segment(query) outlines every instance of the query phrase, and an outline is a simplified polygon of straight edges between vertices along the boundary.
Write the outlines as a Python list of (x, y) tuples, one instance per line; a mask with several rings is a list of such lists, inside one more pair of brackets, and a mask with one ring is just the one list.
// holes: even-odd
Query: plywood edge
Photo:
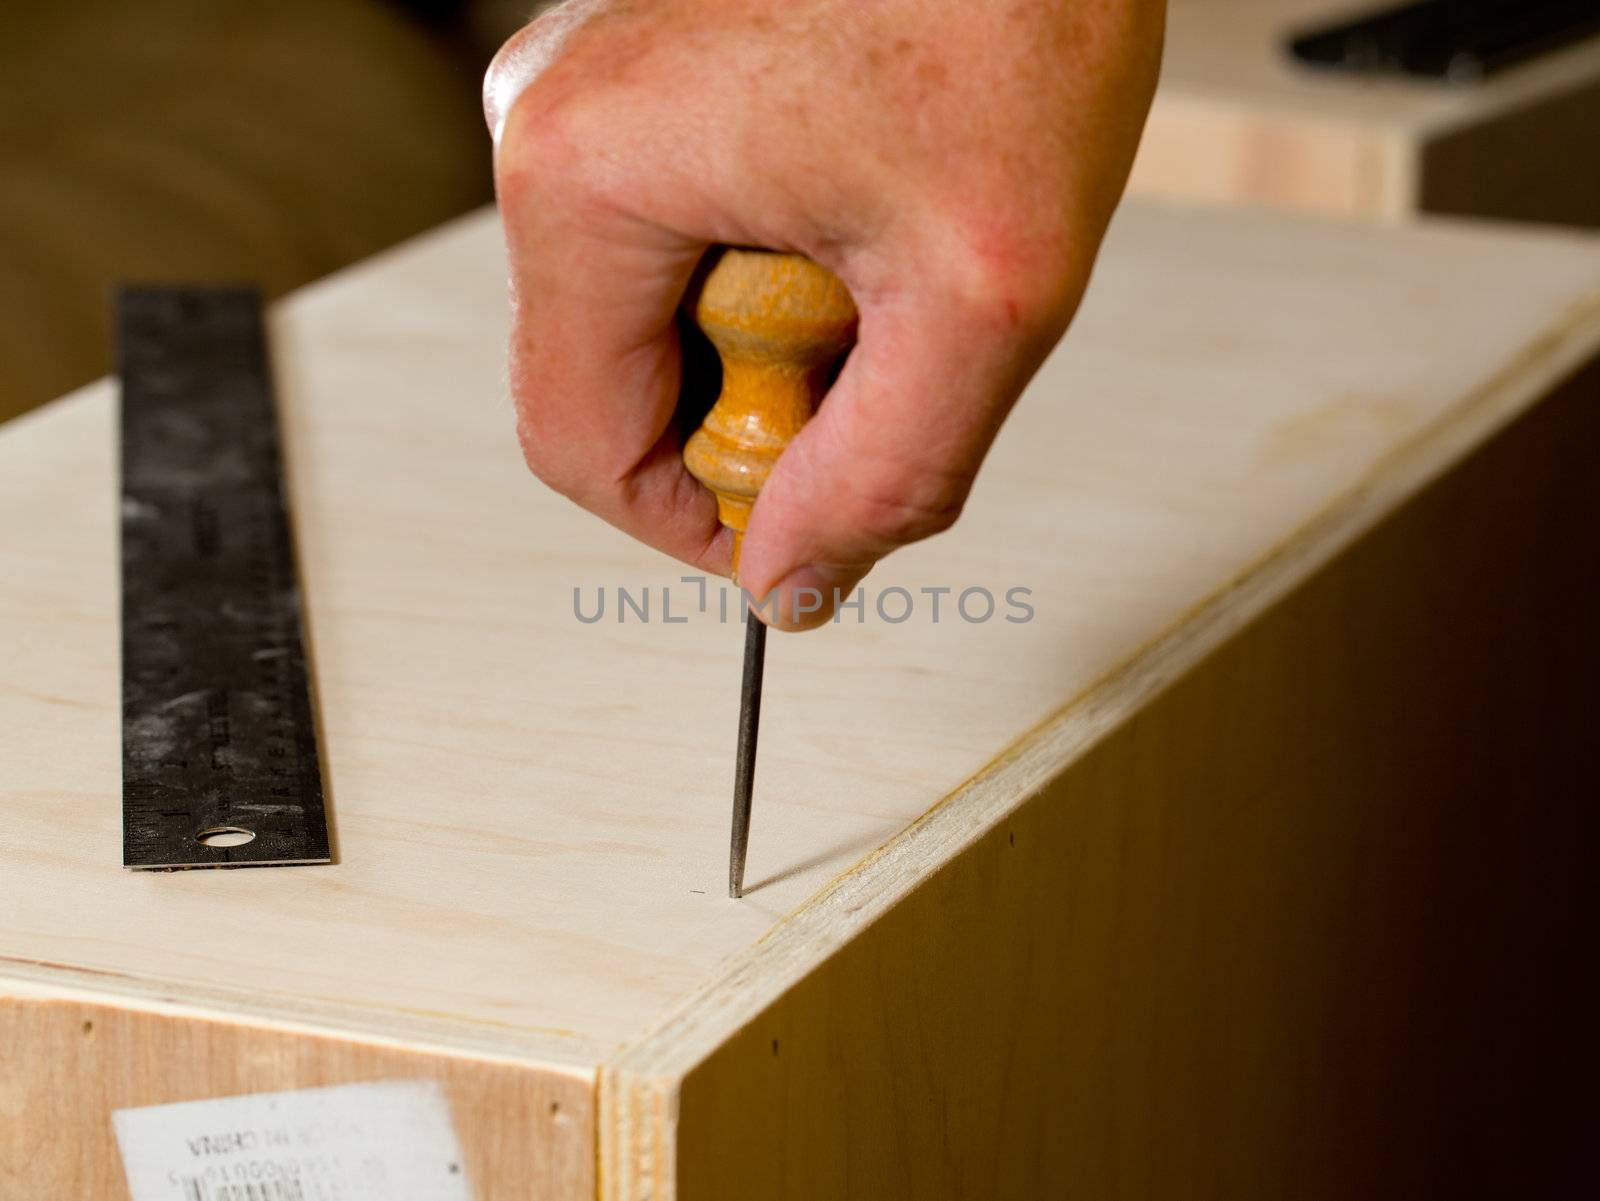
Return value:
[(1062, 706), (897, 836), (817, 892), (760, 942), (732, 960), (647, 1036), (601, 1066), (597, 1118), (600, 1196), (607, 1201), (673, 1201), (676, 1195), (674, 1154), (680, 1086), (686, 1075), (814, 969), (903, 900), (920, 882), (957, 858), (1154, 697), (1402, 504), (1600, 353), (1600, 295), (1597, 290), (1505, 362), (1501, 369), (1428, 427), (1394, 449), (1294, 534), (1261, 556), (1113, 671)]
[(0, 957), (0, 999), (73, 1000), (206, 1021), (232, 1022), (316, 1037), (339, 1037), (414, 1051), (503, 1062), (576, 1077), (594, 1078), (598, 1063), (615, 1050), (573, 1034), (467, 1021), (458, 1017), (374, 1006), (359, 1006), (325, 1000), (229, 991), (151, 976), (136, 977), (81, 970), (63, 965)]

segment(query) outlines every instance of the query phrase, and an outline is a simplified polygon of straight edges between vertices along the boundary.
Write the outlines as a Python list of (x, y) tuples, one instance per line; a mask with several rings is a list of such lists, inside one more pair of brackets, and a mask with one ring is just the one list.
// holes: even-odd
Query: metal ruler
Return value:
[(121, 523), (124, 866), (166, 869), (329, 862), (330, 851), (293, 548), (259, 298), (253, 290), (141, 286), (121, 291), (116, 304), (121, 403)]

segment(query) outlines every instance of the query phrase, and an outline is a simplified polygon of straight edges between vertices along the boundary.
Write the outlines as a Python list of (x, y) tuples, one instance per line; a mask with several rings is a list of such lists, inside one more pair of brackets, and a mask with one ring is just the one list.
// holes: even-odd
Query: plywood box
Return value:
[[(893, 557), (870, 580), (865, 620), (772, 641), (747, 899), (722, 896), (740, 637), (670, 564), (546, 492), (521, 468), (503, 390), (504, 267), (493, 217), (483, 213), (295, 296), (272, 319), (338, 856), (332, 867), (141, 874), (120, 869), (113, 387), (102, 382), (0, 430), (0, 1197), (126, 1198), (112, 1112), (166, 1103), (366, 1081), (431, 1080), (443, 1091), (477, 1201), (1130, 1197), (1544, 1195), (1583, 1147), (1577, 967), (1590, 907), (1580, 814), (1592, 807), (1597, 479), (1591, 460), (1600, 424), (1600, 245), (1589, 239), (1432, 226), (1392, 231), (1132, 207), (1119, 217), (1082, 318), (1017, 408), (957, 529)], [(572, 595), (650, 588), (656, 620), (578, 621)], [(964, 620), (955, 604), (968, 588), (997, 598), (991, 620)], [(894, 586), (916, 602), (899, 624), (874, 611)], [(663, 588), (686, 621), (660, 621)]]
[(1304, 68), (1283, 49), (1288, 34), (1374, 8), (1354, 0), (1170, 0), (1167, 49), (1161, 82), (1130, 184), (1131, 193), (1155, 198), (1268, 206), (1325, 216), (1394, 220), (1429, 212), (1600, 226), (1600, 37), (1595, 37), (1466, 87), (1388, 78), (1359, 78)]

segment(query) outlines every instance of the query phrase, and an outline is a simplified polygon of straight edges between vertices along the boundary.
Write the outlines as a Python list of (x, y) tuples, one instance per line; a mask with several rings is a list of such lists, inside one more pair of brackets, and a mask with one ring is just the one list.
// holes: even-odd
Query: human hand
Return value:
[(502, 49), (485, 82), (485, 106), (496, 140), (495, 177), (510, 255), (514, 321), (510, 376), (522, 448), (530, 468), (549, 485), (639, 539), (708, 571), (728, 572), (732, 536), (718, 524), (713, 496), (685, 472), (675, 420), (683, 365), (674, 315), (705, 249), (717, 243), (796, 251), (831, 269), (850, 289), (860, 313), (857, 345), (817, 414), (786, 449), (757, 500), (741, 551), (741, 584), (758, 599), (778, 588), (778, 625), (822, 624), (833, 604), (794, 622), (798, 589), (846, 595), (881, 556), (952, 525), (1006, 413), (1073, 317), (1130, 166), (1158, 69), (1165, 4), (1157, 0), (569, 0), (533, 22)]

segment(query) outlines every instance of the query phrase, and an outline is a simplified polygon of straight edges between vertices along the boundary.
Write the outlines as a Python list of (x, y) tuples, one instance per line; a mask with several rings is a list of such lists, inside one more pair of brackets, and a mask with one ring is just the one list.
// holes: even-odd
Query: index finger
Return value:
[(676, 417), (682, 379), (682, 352), (674, 315), (706, 245), (645, 221), (586, 205), (571, 180), (578, 167), (558, 134), (531, 127), (522, 109), (515, 107), (505, 119), (495, 172), (510, 258), (513, 317), (509, 376), (524, 458), (541, 480), (615, 526), (668, 554), (711, 571), (726, 572), (732, 543), (717, 521), (715, 500), (683, 469)]

